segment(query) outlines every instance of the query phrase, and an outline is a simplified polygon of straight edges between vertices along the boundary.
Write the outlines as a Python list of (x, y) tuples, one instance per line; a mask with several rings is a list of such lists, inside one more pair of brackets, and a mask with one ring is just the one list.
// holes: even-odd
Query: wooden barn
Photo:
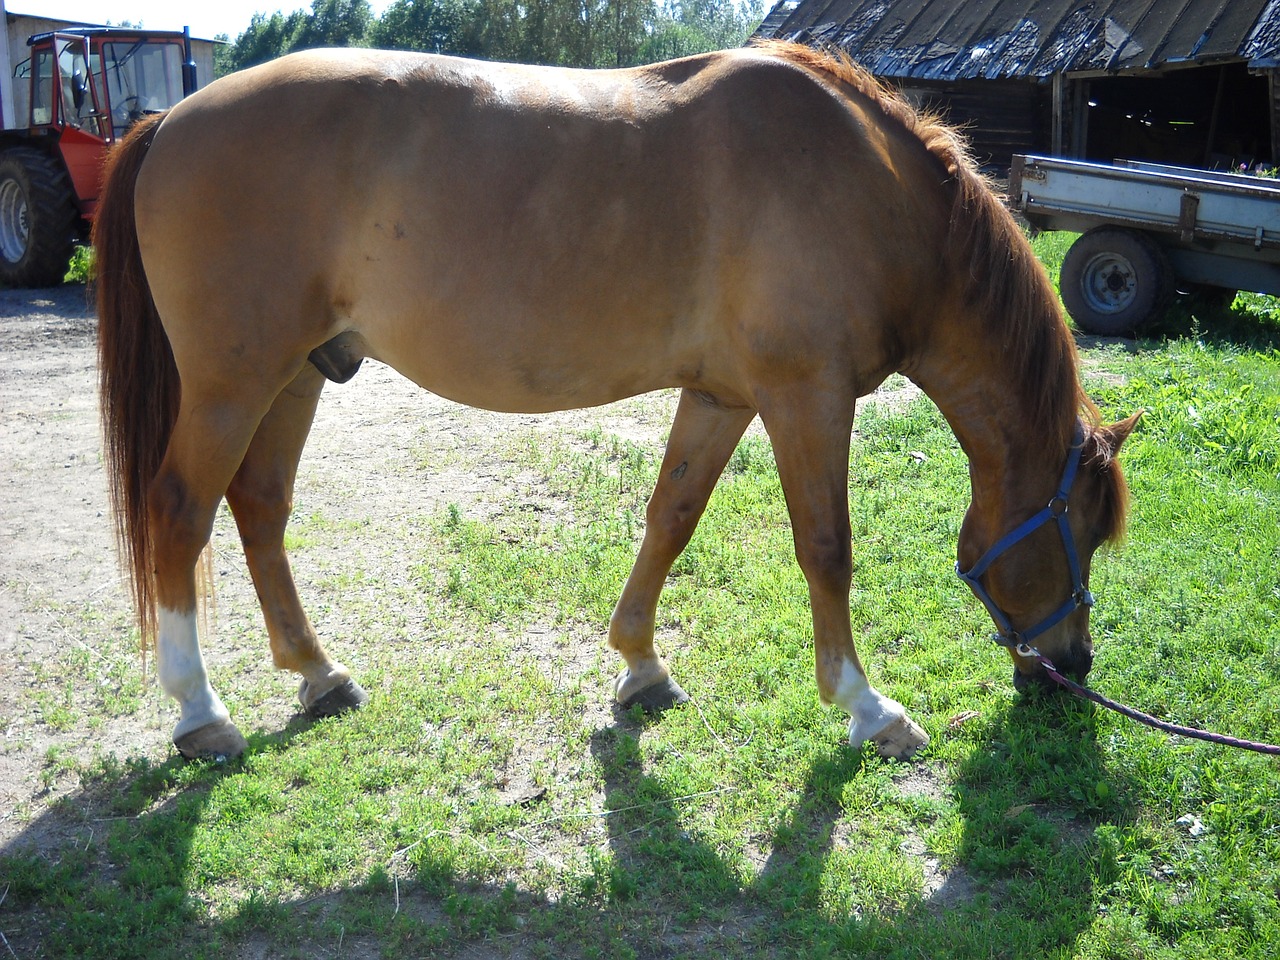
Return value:
[(1107, 161), (1117, 157), (1218, 168), (1280, 164), (1280, 0), (781, 0), (763, 21), (755, 36), (838, 47), (917, 102), (941, 109), (955, 122), (966, 126), (980, 159), (994, 167), (1006, 167), (1013, 152), (1032, 152)]

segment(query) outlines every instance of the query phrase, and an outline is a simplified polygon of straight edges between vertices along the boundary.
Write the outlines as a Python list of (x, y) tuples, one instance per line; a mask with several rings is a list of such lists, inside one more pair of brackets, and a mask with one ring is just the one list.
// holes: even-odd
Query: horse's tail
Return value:
[(135, 220), (135, 182), (163, 115), (155, 115), (140, 121), (110, 154), (93, 228), (99, 329), (99, 395), (104, 444), (104, 458), (122, 566), (130, 577), (145, 651), (156, 631), (156, 597), (152, 534), (147, 505), (148, 491), (163, 459), (178, 411), (181, 385), (171, 349), (154, 302), (141, 258)]

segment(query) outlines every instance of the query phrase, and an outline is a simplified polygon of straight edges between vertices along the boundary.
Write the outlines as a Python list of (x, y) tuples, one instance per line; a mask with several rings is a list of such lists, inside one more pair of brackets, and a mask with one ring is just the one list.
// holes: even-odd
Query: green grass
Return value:
[(77, 245), (73, 250), (64, 279), (65, 283), (85, 283), (93, 279), (95, 272), (95, 265), (96, 261), (94, 248), (86, 245)]
[[(749, 438), (734, 456), (694, 541), (675, 567), (659, 613), (659, 643), (696, 705), (655, 718), (608, 713), (608, 677), (619, 665), (600, 651), (605, 622), (634, 556), (659, 452), (599, 434), (513, 449), (517, 469), (537, 478), (556, 510), (533, 510), (517, 499), (484, 520), (455, 507), (404, 522), (415, 536), (388, 542), (409, 567), (430, 641), (408, 640), (370, 611), (361, 679), (374, 698), (355, 716), (251, 733), (248, 756), (225, 766), (105, 756), (79, 768), (80, 786), (42, 815), (63, 826), (66, 842), (0, 859), (0, 929), (23, 957), (428, 956), (504, 957), (1269, 958), (1280, 939), (1280, 769), (1275, 760), (1167, 737), (1076, 700), (1013, 694), (1008, 659), (987, 642), (987, 617), (952, 573), (956, 537), (968, 499), (967, 464), (937, 411), (923, 399), (899, 411), (866, 406), (853, 445), (854, 631), (876, 684), (906, 705), (934, 739), (919, 762), (891, 764), (844, 746), (844, 718), (816, 703), (808, 610), (770, 449)], [(1196, 336), (1085, 348), (1086, 383), (1109, 418), (1147, 410), (1123, 457), (1135, 502), (1127, 542), (1095, 562), (1095, 686), (1156, 714), (1253, 738), (1280, 740), (1280, 326), (1274, 300), (1240, 297), (1231, 311), (1192, 316)], [(294, 550), (328, 552), (336, 530), (318, 514), (303, 514), (290, 537)], [(37, 704), (54, 728), (74, 718), (56, 682)], [(331, 557), (334, 576), (363, 577)], [(69, 761), (51, 752), (50, 779)], [(102, 708), (129, 709), (127, 693)]]

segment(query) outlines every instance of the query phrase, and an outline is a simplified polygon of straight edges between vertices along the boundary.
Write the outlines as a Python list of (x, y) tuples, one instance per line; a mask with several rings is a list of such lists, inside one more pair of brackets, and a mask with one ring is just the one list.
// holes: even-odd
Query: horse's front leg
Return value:
[(754, 409), (722, 406), (713, 399), (686, 389), (681, 396), (656, 486), (647, 508), (646, 526), (641, 548), (610, 622), (609, 642), (625, 659), (627, 666), (615, 682), (616, 700), (626, 708), (637, 703), (652, 711), (667, 708), (688, 699), (686, 694), (671, 678), (667, 667), (653, 647), (656, 613), (662, 587), (673, 563), (690, 540), (711, 493), (728, 460), (755, 413)]
[(811, 391), (797, 392), (794, 397), (776, 396), (760, 414), (770, 435), (792, 523), (796, 554), (810, 593), (814, 631), (817, 684), (822, 701), (840, 706), (850, 714), (849, 741), (855, 748), (871, 740), (882, 757), (908, 758), (928, 742), (928, 735), (908, 717), (903, 706), (870, 685), (853, 642), (849, 606), (852, 571), (851, 534), (848, 506), (848, 459), (854, 400), (849, 397), (847, 418), (836, 405), (816, 409)]
[(298, 697), (305, 711), (314, 718), (335, 715), (365, 704), (368, 695), (351, 677), (348, 669), (327, 654), (300, 602), (283, 542), (291, 507), (296, 472), (324, 382), (323, 376), (310, 363), (278, 397), (260, 424), (226, 495), (239, 531), (247, 563), (262, 609), (276, 668), (296, 671), (302, 678)]

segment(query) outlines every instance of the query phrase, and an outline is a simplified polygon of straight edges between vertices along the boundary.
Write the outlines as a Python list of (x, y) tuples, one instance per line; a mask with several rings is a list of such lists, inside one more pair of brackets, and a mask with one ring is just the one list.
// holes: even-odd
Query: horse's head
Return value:
[[(993, 511), (972, 505), (960, 532), (957, 571), (989, 609), (998, 629), (997, 641), (1008, 649), (1015, 665), (1014, 684), (1021, 691), (1033, 680), (1048, 681), (1042, 667), (1027, 651), (1032, 647), (1053, 662), (1059, 671), (1083, 679), (1092, 666), (1093, 647), (1089, 629), (1089, 610), (1094, 600), (1089, 591), (1090, 562), (1099, 545), (1122, 535), (1127, 501), (1126, 485), (1115, 455), (1141, 415), (1105, 427), (1079, 426), (1051, 499), (1039, 510), (1006, 506), (997, 513), (1027, 518), (1010, 526), (1007, 519), (996, 519)], [(1007, 525), (991, 533), (998, 522)]]

